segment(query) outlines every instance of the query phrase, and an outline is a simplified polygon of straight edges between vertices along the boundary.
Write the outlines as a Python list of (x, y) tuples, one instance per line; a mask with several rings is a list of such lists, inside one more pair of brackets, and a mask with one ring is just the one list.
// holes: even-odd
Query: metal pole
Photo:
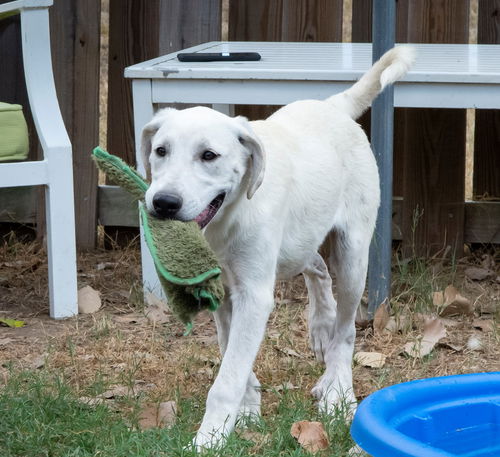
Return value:
[[(368, 284), (369, 284), (369, 316), (372, 317), (378, 307), (382, 304), (387, 303), (390, 295), (391, 274), (392, 236), (392, 184), (393, 162), (393, 87), (387, 87), (372, 104), (371, 117), (371, 143), (377, 162), (379, 170), (381, 191), (381, 205), (379, 210), (375, 232), (370, 249)], [(380, 58), (383, 53), (394, 46), (395, 36), (396, 0), (373, 0), (372, 33), (372, 57), (374, 62)]]

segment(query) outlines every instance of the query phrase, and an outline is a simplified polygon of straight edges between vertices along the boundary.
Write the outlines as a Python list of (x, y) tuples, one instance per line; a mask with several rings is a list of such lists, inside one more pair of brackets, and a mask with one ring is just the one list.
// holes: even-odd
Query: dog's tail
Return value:
[(356, 119), (367, 110), (377, 95), (388, 85), (393, 83), (405, 75), (414, 62), (416, 53), (414, 49), (410, 46), (399, 46), (393, 48), (384, 54), (360, 80), (347, 90), (328, 98), (327, 101), (346, 113), (352, 118)]

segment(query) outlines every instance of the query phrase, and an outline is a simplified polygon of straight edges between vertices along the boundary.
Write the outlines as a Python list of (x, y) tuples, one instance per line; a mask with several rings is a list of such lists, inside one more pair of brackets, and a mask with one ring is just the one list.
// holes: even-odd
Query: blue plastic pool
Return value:
[(351, 434), (359, 446), (374, 457), (500, 457), (500, 372), (450, 376), (420, 380), (396, 385), (382, 389), (369, 396), (359, 405), (351, 427)]

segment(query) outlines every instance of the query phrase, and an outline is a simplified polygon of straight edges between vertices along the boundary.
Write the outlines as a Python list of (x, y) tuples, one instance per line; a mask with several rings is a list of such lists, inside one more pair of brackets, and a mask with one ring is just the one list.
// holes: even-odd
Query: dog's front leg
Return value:
[(274, 276), (271, 272), (266, 280), (249, 282), (247, 278), (244, 283), (240, 282), (232, 291), (232, 314), (230, 331), (227, 345), (218, 375), (208, 395), (205, 415), (194, 442), (195, 446), (199, 449), (217, 446), (223, 444), (224, 439), (233, 429), (247, 386), (247, 382), (251, 374), (254, 361), (265, 332), (265, 328), (269, 315), (273, 308), (273, 298)]
[[(239, 409), (238, 419), (243, 418), (254, 422), (260, 415), (260, 406), (261, 400), (260, 383), (255, 375), (252, 371), (247, 382), (246, 391)], [(217, 331), (219, 345), (222, 357), (224, 356), (227, 346), (231, 327), (232, 307), (230, 292), (229, 288), (225, 286), (225, 298), (223, 303), (214, 314)], [(225, 281), (227, 284), (227, 277)]]

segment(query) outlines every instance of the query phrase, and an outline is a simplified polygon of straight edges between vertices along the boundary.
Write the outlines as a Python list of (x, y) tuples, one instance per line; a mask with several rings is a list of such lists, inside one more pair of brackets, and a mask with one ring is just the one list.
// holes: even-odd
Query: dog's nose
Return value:
[(161, 192), (159, 192), (154, 195), (153, 200), (153, 207), (157, 214), (161, 217), (170, 218), (174, 218), (176, 214), (180, 209), (182, 205), (182, 198), (178, 195)]

